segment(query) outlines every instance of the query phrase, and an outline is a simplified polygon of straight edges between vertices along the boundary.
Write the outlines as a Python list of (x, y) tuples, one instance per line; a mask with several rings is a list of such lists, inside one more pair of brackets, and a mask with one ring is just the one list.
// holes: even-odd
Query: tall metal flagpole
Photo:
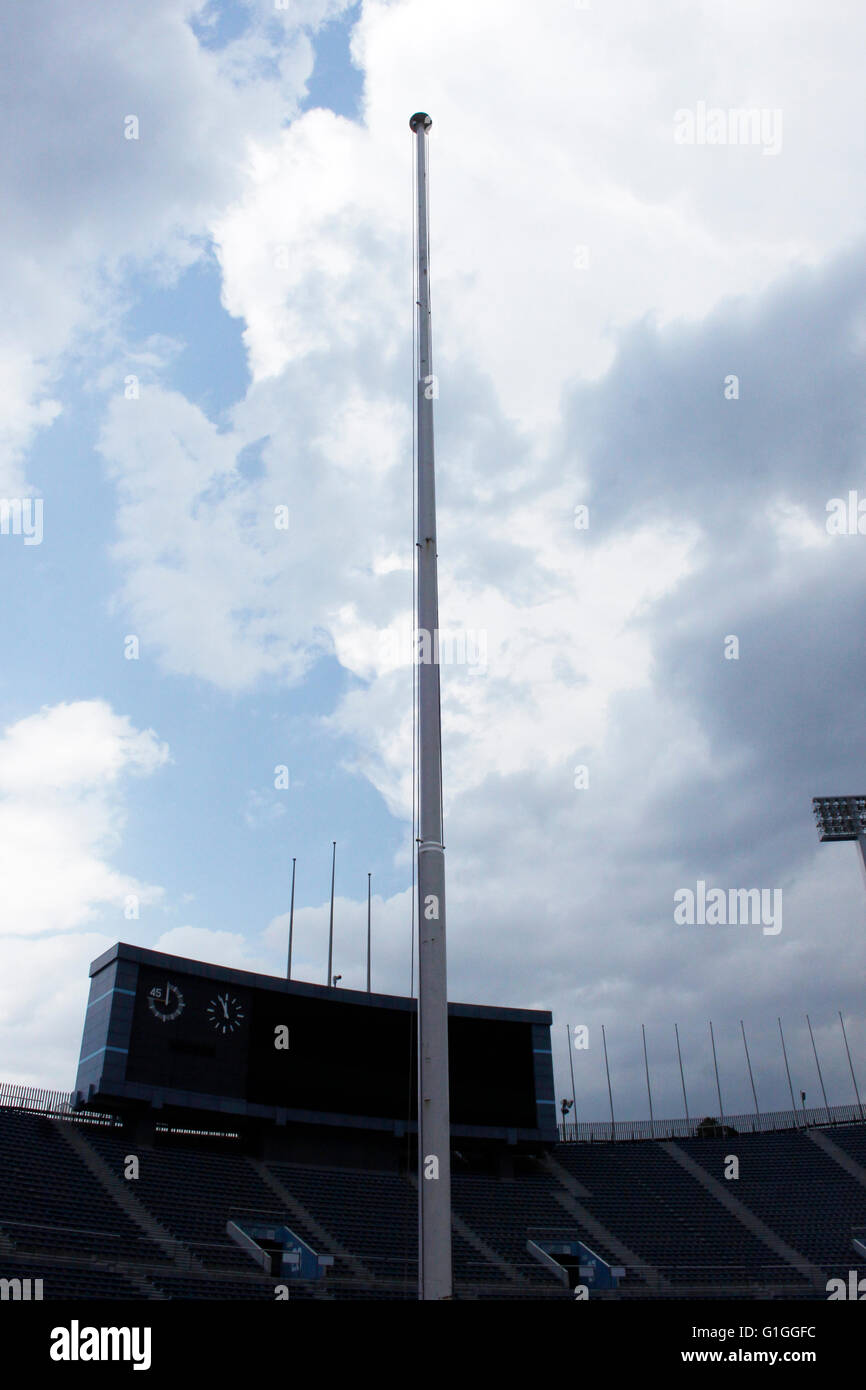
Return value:
[(328, 963), (326, 984), (332, 988), (333, 950), (334, 904), (336, 842), (333, 842), (332, 857), (332, 870), (330, 904), (329, 937)]
[(295, 893), (295, 879), (296, 857), (293, 858), (291, 894), (289, 928), (288, 948), (287, 971), (287, 978), (291, 980), (292, 958), (293, 932), (294, 899)]
[(366, 988), (367, 992), (371, 992), (371, 872), (368, 872), (368, 890), (367, 933), (367, 975)]
[(438, 596), (434, 464), (433, 398), (436, 393), (432, 372), (427, 189), (427, 133), (433, 121), (422, 111), (409, 118), (415, 141), (417, 198), (417, 535), (417, 618), (418, 704), (419, 832), (417, 859), (419, 940), (418, 1046), (419, 1300), (444, 1300), (452, 1297), (449, 1079), (440, 698), (438, 650)]

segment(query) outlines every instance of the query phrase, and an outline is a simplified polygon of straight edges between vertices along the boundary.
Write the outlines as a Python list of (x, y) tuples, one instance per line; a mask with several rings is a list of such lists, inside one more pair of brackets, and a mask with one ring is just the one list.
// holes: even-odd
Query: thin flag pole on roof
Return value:
[(690, 1123), (683, 1067), (678, 1029), (678, 1026), (675, 1022), (675, 1031), (676, 1041), (684, 1103), (686, 1122), (688, 1127), (690, 1127)]
[(292, 876), (288, 942), (287, 979), (291, 980), (292, 964), (293, 926), (295, 887), (296, 858), (292, 858)]
[(791, 1099), (795, 1127), (799, 1127), (799, 1123), (798, 1114), (793, 1089), (788, 1061), (787, 1053), (781, 1021), (780, 1017), (777, 1018), (781, 1040), (784, 1061)]
[(645, 1026), (642, 1022), (643, 1050), (644, 1054), (650, 1118), (650, 1134), (654, 1138), (653, 1111), (648, 1060)]
[(830, 1117), (829, 1108), (821, 1069), (814, 1038), (811, 1023), (808, 1014), (805, 1014), (814, 1053), (819, 1080), (824, 1101), (825, 1111), (829, 1123)]
[(332, 986), (333, 950), (335, 869), (336, 842), (333, 842), (332, 855), (332, 868), (330, 902), (329, 943), (328, 956), (328, 963), (326, 983), (329, 987)]
[(576, 1099), (576, 1094), (572, 1050), (573, 1042), (571, 1030), (571, 1025), (567, 1023), (569, 1057), (572, 1089), (572, 1100), (573, 1122), (575, 1126), (575, 1139), (577, 1139), (576, 1126), (577, 1122)]
[(713, 1027), (711, 1019), (709, 1025), (715, 1073), (717, 1085), (717, 1091), (719, 1103), (720, 1121), (724, 1126), (724, 1115), (719, 1076)]
[(366, 988), (368, 993), (371, 992), (371, 872), (368, 872), (368, 892), (367, 915), (367, 975)]
[(604, 1056), (611, 1116), (611, 1139), (615, 1140), (615, 1121), (611, 1082), (606, 1041), (605, 1026), (601, 1026)]
[(839, 1011), (839, 1015), (841, 1027), (853, 1083), (859, 1113), (861, 1120), (864, 1118), (860, 1096), (847, 1039), (847, 1035), (841, 1011)]
[(757, 1098), (756, 1089), (753, 1076), (748, 1047), (745, 1033), (743, 1020), (741, 1018), (741, 1028), (749, 1076), (754, 1100), (756, 1116), (760, 1126), (760, 1113)]

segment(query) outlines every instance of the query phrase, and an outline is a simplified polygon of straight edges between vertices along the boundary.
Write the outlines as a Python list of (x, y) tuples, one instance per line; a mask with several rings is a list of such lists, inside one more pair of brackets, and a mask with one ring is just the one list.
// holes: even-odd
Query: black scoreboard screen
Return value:
[[(276, 979), (185, 960), (120, 945), (93, 964), (90, 1002), (76, 1089), (85, 1099), (96, 1094), (137, 1097), (158, 1096), (163, 1104), (188, 1104), (203, 1108), (212, 1097), (216, 1107), (264, 1115), (279, 1111), (310, 1120), (322, 1115), (385, 1121), (413, 1121), (416, 1116), (417, 1017), (413, 1000), (334, 989)], [(476, 1129), (538, 1131), (555, 1123), (548, 1013), (459, 1005), (449, 1005), (449, 1064), (452, 1125)]]

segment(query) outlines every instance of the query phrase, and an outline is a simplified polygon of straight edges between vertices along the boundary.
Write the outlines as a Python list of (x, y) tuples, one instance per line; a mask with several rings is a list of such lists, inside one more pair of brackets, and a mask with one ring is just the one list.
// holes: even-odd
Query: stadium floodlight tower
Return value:
[(419, 1298), (426, 1301), (452, 1298), (449, 1079), (440, 695), (438, 648), (438, 587), (436, 537), (432, 369), (427, 188), (427, 133), (433, 123), (429, 115), (417, 111), (409, 120), (415, 139), (417, 203), (417, 338), (416, 381), (417, 462), (416, 541), (417, 586), (415, 643), (421, 645), (422, 660), (417, 651), (418, 811), (417, 873), (418, 893), (418, 1174), (419, 1196)]
[(866, 796), (844, 796), (840, 797), (816, 797), (811, 801), (821, 841), (855, 841), (859, 844), (864, 881), (866, 884)]

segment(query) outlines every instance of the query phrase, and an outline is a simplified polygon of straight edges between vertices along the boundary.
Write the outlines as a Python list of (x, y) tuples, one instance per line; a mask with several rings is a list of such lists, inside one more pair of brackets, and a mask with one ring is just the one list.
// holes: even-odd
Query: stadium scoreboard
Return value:
[[(92, 1106), (134, 1102), (299, 1123), (332, 1124), (402, 1131), (416, 1122), (417, 1011), (414, 999), (317, 986), (189, 960), (120, 943), (98, 958), (90, 968), (91, 986), (75, 1090), (77, 1103)], [(449, 1071), (452, 1135), (552, 1141), (557, 1134), (548, 1012), (449, 1003)]]

